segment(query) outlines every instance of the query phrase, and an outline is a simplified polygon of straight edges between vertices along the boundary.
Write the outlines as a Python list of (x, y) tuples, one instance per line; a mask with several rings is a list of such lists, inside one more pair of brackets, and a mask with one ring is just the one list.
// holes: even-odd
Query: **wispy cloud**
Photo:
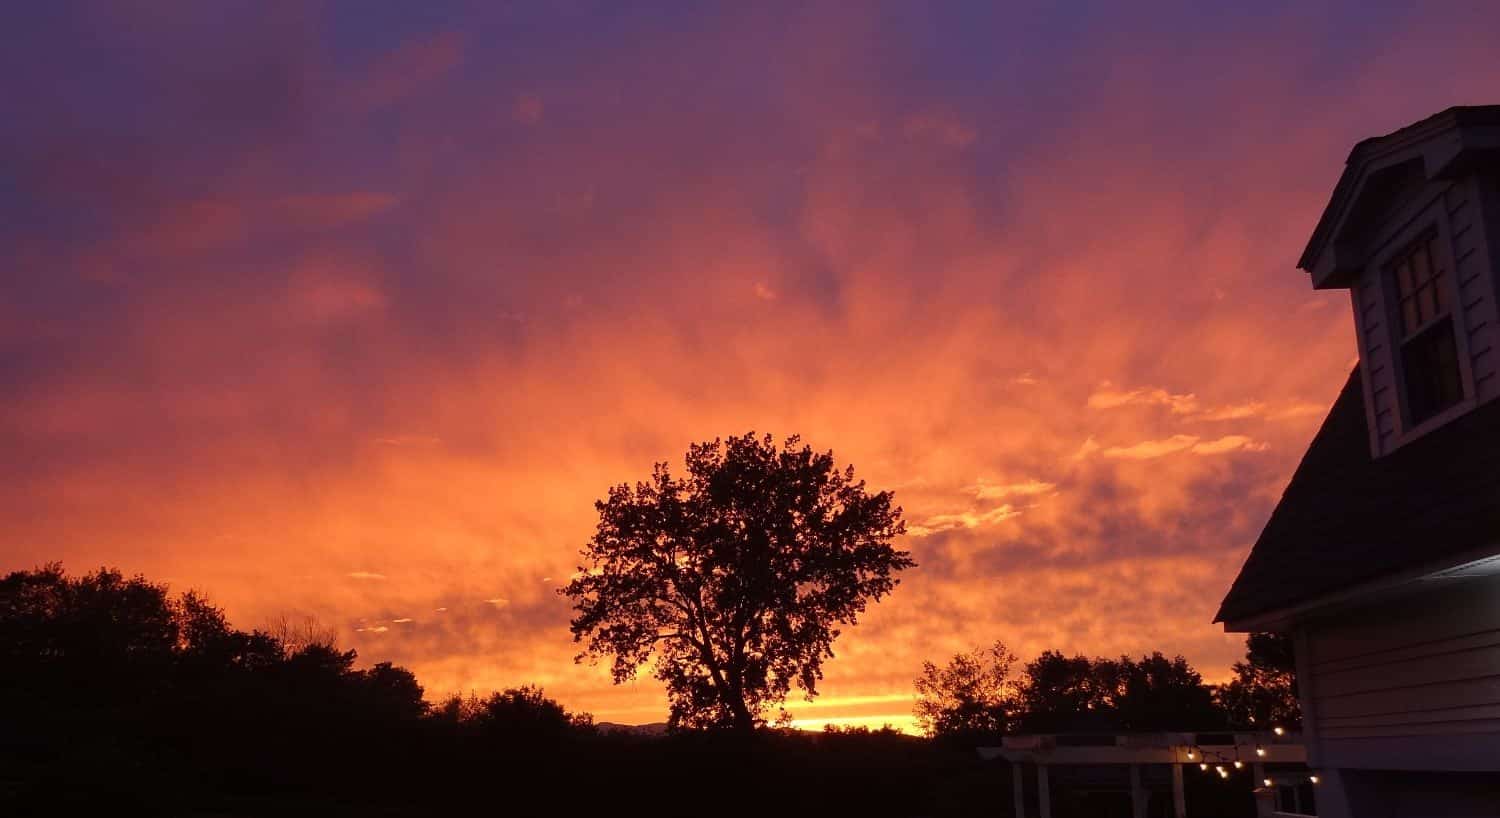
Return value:
[(1198, 411), (1198, 400), (1195, 394), (1190, 393), (1176, 394), (1160, 388), (1140, 388), (1132, 390), (1123, 390), (1115, 389), (1106, 382), (1093, 392), (1087, 399), (1087, 405), (1089, 409), (1104, 410), (1131, 405), (1158, 405), (1167, 407), (1173, 414), (1190, 414)]
[(1103, 447), (1093, 436), (1089, 436), (1078, 447), (1069, 459), (1073, 461), (1077, 461), (1086, 459), (1099, 451)]
[(1182, 452), (1203, 455), (1222, 454), (1235, 451), (1266, 451), (1268, 445), (1243, 435), (1229, 435), (1206, 441), (1194, 435), (1179, 434), (1163, 439), (1149, 440), (1125, 446), (1116, 446), (1104, 448), (1101, 453), (1106, 457), (1121, 459), (1154, 459)]
[(383, 581), (387, 579), (386, 575), (378, 573), (366, 571), (354, 571), (346, 574), (347, 577), (358, 580), (375, 581)]
[(1266, 408), (1264, 403), (1258, 402), (1250, 402), (1246, 403), (1227, 405), (1204, 410), (1193, 416), (1193, 420), (1212, 421), (1218, 421), (1244, 419), (1264, 414)]
[(374, 438), (373, 442), (381, 445), (392, 446), (430, 446), (437, 445), (442, 442), (440, 438), (431, 436), (409, 435), (399, 435)]
[(1019, 515), (1022, 511), (1009, 504), (1004, 504), (988, 511), (967, 511), (955, 513), (933, 515), (926, 518), (919, 524), (908, 526), (908, 533), (914, 536), (926, 536), (938, 532), (965, 529), (973, 529), (995, 524)]
[(1125, 446), (1112, 446), (1101, 449), (1103, 456), (1111, 458), (1132, 459), (1153, 459), (1190, 449), (1198, 443), (1199, 437), (1180, 434), (1163, 439), (1149, 440)]
[(1270, 413), (1270, 418), (1279, 420), (1323, 415), (1329, 411), (1328, 405), (1310, 402), (1300, 402), (1287, 405)]
[(1271, 420), (1282, 420), (1320, 413), (1326, 410), (1325, 405), (1302, 402), (1280, 404), (1257, 400), (1208, 406), (1204, 406), (1195, 393), (1173, 393), (1165, 389), (1150, 387), (1127, 390), (1114, 389), (1106, 382), (1088, 396), (1087, 407), (1096, 410), (1105, 410), (1128, 406), (1157, 406), (1167, 408), (1172, 415), (1179, 416), (1185, 420), (1209, 422), (1263, 418)]
[(1193, 453), (1203, 455), (1221, 454), (1236, 451), (1259, 452), (1268, 450), (1269, 445), (1263, 442), (1259, 442), (1245, 435), (1227, 435), (1214, 440), (1197, 443), (1192, 448)]
[(979, 500), (1001, 499), (1013, 496), (1032, 496), (1050, 493), (1056, 489), (1056, 484), (1033, 479), (1014, 483), (993, 483), (982, 479), (970, 489), (975, 498)]

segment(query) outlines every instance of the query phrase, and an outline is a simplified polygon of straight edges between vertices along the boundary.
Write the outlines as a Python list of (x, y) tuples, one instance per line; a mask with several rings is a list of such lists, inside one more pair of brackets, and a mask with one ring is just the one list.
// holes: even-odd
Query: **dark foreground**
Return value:
[[(770, 815), (951, 816), (1005, 813), (1011, 801), (1011, 770), (1002, 763), (981, 761), (974, 748), (982, 739), (930, 741), (889, 732), (693, 732), (654, 737), (602, 733), (586, 714), (570, 713), (536, 687), (524, 686), (481, 697), (450, 697), (432, 705), (410, 671), (385, 663), (359, 669), (354, 651), (342, 651), (314, 627), (235, 630), (219, 610), (191, 593), (172, 598), (162, 586), (106, 570), (71, 578), (54, 565), (0, 577), (0, 815), (459, 815), (481, 810), (494, 814), (709, 816)], [(1254, 814), (1245, 777), (1226, 783), (1192, 775), (1188, 795), (1193, 814), (1231, 817)], [(1130, 814), (1119, 793), (1091, 795), (1059, 785), (1053, 791), (1054, 816), (1100, 818)]]

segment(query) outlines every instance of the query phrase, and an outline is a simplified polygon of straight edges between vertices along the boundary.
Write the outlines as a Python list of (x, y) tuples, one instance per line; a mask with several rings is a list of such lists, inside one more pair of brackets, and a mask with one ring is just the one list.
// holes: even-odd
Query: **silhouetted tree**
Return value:
[(1233, 664), (1234, 678), (1216, 691), (1216, 698), (1236, 727), (1264, 730), (1274, 726), (1300, 728), (1301, 718), (1292, 642), (1288, 635), (1271, 633), (1250, 633), (1246, 640), (1246, 660)]
[(306, 647), (316, 645), (331, 647), (336, 644), (337, 634), (335, 628), (323, 624), (315, 617), (309, 615), (293, 618), (283, 614), (270, 622), (264, 630), (281, 644), (288, 656), (294, 654)]
[(1226, 724), (1225, 714), (1215, 701), (1213, 692), (1181, 655), (1170, 659), (1158, 652), (1135, 660), (1125, 655), (1117, 660), (1081, 656), (1067, 657), (1055, 651), (1046, 651), (1026, 665), (1017, 688), (1020, 727), (1028, 732), (1202, 730), (1223, 728)]
[(731, 726), (745, 732), (764, 722), (764, 709), (783, 700), (794, 682), (812, 697), (840, 625), (853, 624), (870, 600), (878, 600), (898, 583), (893, 574), (916, 563), (889, 543), (904, 532), (900, 507), (892, 507), (890, 492), (868, 493), (851, 468), (837, 470), (831, 453), (815, 453), (791, 437), (778, 450), (770, 436), (758, 439), (752, 434), (690, 446), (684, 479), (672, 478), (666, 463), (658, 463), (649, 482), (616, 486), (596, 506), (600, 517), (596, 533), (582, 553), (587, 563), (561, 592), (572, 598), (578, 613), (570, 625), (576, 641), (588, 640), (584, 656), (612, 656), (614, 681), (623, 683), (654, 655), (656, 677), (666, 683), (672, 727)]
[(572, 731), (592, 729), (592, 716), (587, 713), (571, 714), (559, 702), (546, 696), (541, 686), (524, 685), (494, 693), (480, 700), (470, 719), (480, 731), (492, 734), (501, 733), (532, 738), (546, 736), (560, 736)]
[[(384, 662), (364, 671), (354, 669), (355, 651), (341, 651), (325, 638), (292, 649), (268, 633), (237, 631), (228, 625), (222, 612), (193, 591), (172, 598), (164, 586), (108, 568), (76, 577), (65, 576), (60, 565), (51, 564), (33, 571), (12, 572), (0, 582), (0, 698), (29, 703), (25, 709), (0, 708), (0, 732), (26, 736), (59, 749), (105, 739), (112, 752), (148, 747), (181, 749), (213, 747), (229, 753), (252, 753), (268, 744), (351, 741), (349, 736), (402, 722), (414, 723), (427, 709), (412, 673)], [(234, 736), (233, 744), (221, 744), (224, 736)]]
[(428, 706), (423, 697), (423, 689), (412, 672), (389, 662), (381, 662), (362, 672), (360, 678), (367, 706), (373, 715), (390, 720), (414, 720), (426, 714)]
[[(1107, 704), (1113, 711), (1118, 729), (1130, 731), (1183, 730), (1204, 730), (1221, 729), (1226, 726), (1225, 716), (1215, 703), (1212, 690), (1204, 684), (1201, 676), (1181, 655), (1168, 659), (1158, 651), (1137, 661), (1123, 656), (1117, 661), (1097, 664), (1106, 676)], [(1113, 681), (1107, 677), (1112, 671)]]
[(1016, 707), (1011, 675), (1016, 659), (1003, 642), (997, 641), (989, 648), (954, 655), (947, 665), (940, 668), (930, 661), (924, 663), (922, 675), (914, 681), (918, 697), (914, 712), (927, 735), (936, 738), (975, 740), (997, 736), (1008, 729)]
[(4, 659), (3, 686), (19, 691), (17, 701), (29, 701), (45, 709), (48, 702), (69, 702), (73, 713), (137, 705), (168, 684), (181, 637), (181, 621), (164, 588), (139, 577), (126, 578), (116, 570), (104, 570), (72, 579), (66, 578), (60, 564), (52, 563), (34, 571), (13, 572), (0, 581), (0, 650)]
[(1028, 732), (1050, 732), (1083, 729), (1102, 729), (1109, 721), (1101, 716), (1106, 700), (1105, 686), (1096, 674), (1096, 664), (1087, 657), (1080, 655), (1069, 658), (1057, 651), (1047, 650), (1025, 665), (1017, 690), (1021, 728)]

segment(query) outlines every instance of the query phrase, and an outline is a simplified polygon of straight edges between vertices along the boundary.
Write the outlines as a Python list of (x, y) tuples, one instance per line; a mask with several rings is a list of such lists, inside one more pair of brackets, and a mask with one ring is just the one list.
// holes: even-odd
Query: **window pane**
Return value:
[(1399, 292), (1403, 297), (1412, 293), (1413, 285), (1411, 278), (1411, 269), (1409, 260), (1404, 259), (1396, 266), (1396, 272)]
[(1403, 333), (1410, 333), (1419, 324), (1416, 308), (1416, 298), (1409, 298), (1402, 301)]
[(1458, 402), (1464, 397), (1451, 319), (1440, 322), (1404, 344), (1402, 348), (1403, 365), (1410, 421), (1414, 426)]
[(1434, 314), (1442, 314), (1448, 310), (1448, 301), (1446, 289), (1446, 276), (1442, 274), (1433, 276), (1431, 288), (1433, 293)]
[(1412, 254), (1411, 261), (1415, 283), (1419, 285), (1430, 276), (1430, 270), (1428, 248), (1428, 242), (1420, 242)]

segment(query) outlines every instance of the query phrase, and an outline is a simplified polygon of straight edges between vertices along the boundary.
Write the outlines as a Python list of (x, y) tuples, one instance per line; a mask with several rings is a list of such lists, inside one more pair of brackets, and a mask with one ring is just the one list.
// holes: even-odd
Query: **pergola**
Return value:
[(1033, 734), (1002, 737), (1002, 746), (978, 748), (982, 759), (1004, 758), (1012, 764), (1015, 817), (1025, 818), (1022, 762), (1035, 764), (1040, 818), (1051, 818), (1048, 772), (1050, 766), (1129, 766), (1132, 818), (1146, 818), (1147, 791), (1142, 782), (1142, 772), (1145, 765), (1169, 765), (1175, 818), (1187, 818), (1182, 769), (1186, 764), (1214, 771), (1223, 776), (1248, 767), (1259, 784), (1268, 780), (1265, 769), (1268, 764), (1306, 764), (1306, 753), (1299, 734), (1268, 731), (1249, 733), (1215, 733), (1169, 732), (1092, 735), (1066, 734)]

